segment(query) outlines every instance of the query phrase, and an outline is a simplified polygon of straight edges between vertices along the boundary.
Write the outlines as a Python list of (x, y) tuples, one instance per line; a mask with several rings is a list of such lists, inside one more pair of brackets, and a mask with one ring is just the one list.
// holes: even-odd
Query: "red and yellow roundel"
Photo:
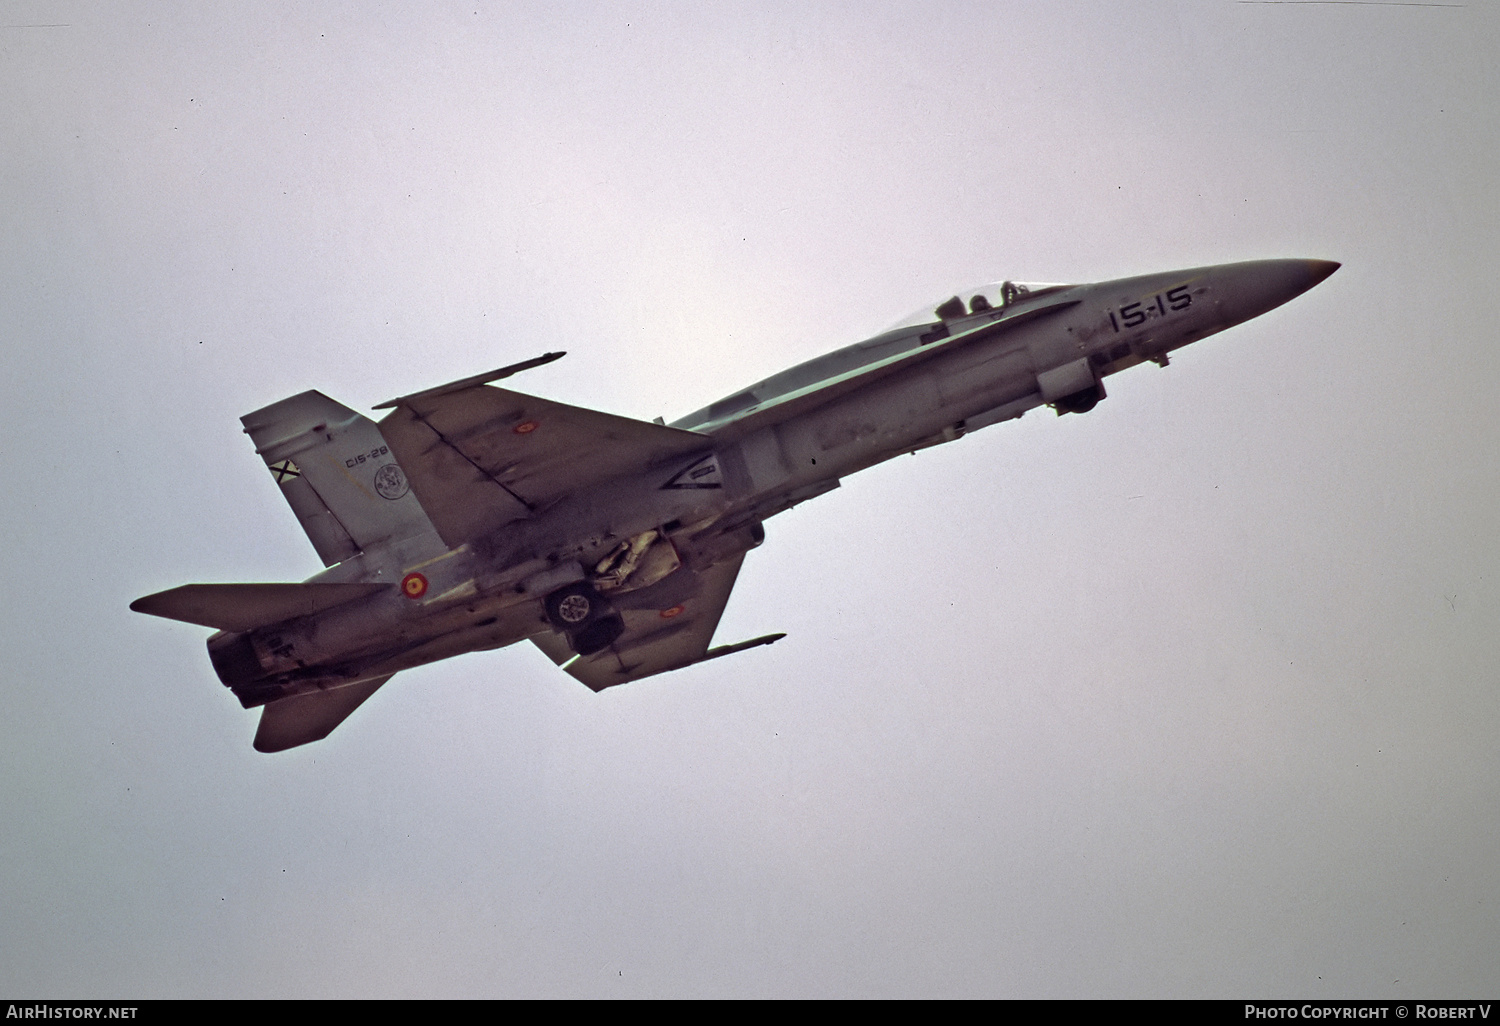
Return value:
[(534, 431), (540, 426), (538, 421), (534, 420), (528, 420), (519, 424), (513, 428), (513, 433), (520, 435), (528, 434)]
[(402, 591), (409, 598), (416, 599), (421, 597), (427, 592), (429, 585), (425, 576), (419, 573), (414, 572), (406, 575), (401, 582)]
[(668, 619), (675, 617), (685, 611), (685, 605), (679, 604), (664, 610), (659, 613), (661, 618)]

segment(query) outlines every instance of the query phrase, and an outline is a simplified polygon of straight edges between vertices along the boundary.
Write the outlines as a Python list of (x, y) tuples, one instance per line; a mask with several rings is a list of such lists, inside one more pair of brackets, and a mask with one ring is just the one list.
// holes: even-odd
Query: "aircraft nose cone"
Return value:
[(1319, 260), (1305, 260), (1309, 282), (1307, 289), (1315, 286), (1330, 276), (1341, 267), (1341, 263), (1335, 261)]
[(1222, 299), (1221, 309), (1226, 316), (1226, 326), (1251, 319), (1287, 302), (1323, 281), (1342, 265), (1334, 261), (1299, 259), (1278, 259), (1223, 266), (1219, 277)]
[(1256, 294), (1255, 298), (1268, 304), (1267, 309), (1288, 301), (1322, 282), (1342, 265), (1334, 261), (1303, 259), (1284, 259), (1257, 262), (1246, 266), (1245, 283), (1248, 291)]

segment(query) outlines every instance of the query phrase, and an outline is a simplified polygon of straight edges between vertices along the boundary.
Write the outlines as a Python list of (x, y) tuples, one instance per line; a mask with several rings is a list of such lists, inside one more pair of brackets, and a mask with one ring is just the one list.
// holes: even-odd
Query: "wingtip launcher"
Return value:
[(464, 389), (478, 386), (508, 377), (518, 373), (550, 363), (566, 355), (565, 351), (546, 353), (538, 357), (435, 387), (406, 395), (376, 405), (372, 408), (376, 410), (394, 408), (402, 403), (421, 398), (429, 398)]
[(692, 665), (734, 654), (759, 646), (773, 644), (787, 636), (783, 632), (762, 636), (754, 639), (710, 649), (697, 659), (687, 665)]

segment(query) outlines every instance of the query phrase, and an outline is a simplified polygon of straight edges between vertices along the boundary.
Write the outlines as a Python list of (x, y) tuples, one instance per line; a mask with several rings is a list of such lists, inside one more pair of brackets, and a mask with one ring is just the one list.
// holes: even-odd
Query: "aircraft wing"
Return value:
[(387, 675), (333, 689), (292, 696), (266, 703), (253, 744), (255, 750), (265, 753), (278, 752), (325, 738), (393, 675)]
[(464, 387), (460, 383), (391, 401), (395, 408), (378, 426), (443, 541), (452, 548), (548, 506), (570, 493), (607, 478), (708, 448), (711, 440), (694, 432), (575, 407), (486, 385)]
[[(544, 653), (567, 672), (596, 692), (614, 686), (682, 667), (719, 654), (729, 654), (729, 650), (710, 652), (708, 646), (725, 608), (744, 557), (739, 555), (698, 574), (695, 594), (665, 609), (621, 609), (626, 631), (607, 649), (588, 657), (576, 657), (562, 635), (551, 631), (531, 639)], [(757, 644), (775, 640), (781, 636), (757, 640)], [(621, 604), (627, 606), (630, 595), (624, 595)], [(730, 646), (737, 650), (747, 646)]]

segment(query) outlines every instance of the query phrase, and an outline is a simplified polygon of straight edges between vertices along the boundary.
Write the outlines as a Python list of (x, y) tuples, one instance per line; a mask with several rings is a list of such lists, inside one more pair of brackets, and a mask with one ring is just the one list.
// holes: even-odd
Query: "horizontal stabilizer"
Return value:
[(265, 705), (253, 745), (255, 750), (265, 753), (279, 752), (324, 738), (392, 676), (388, 675), (329, 690), (307, 693), (273, 701)]
[(297, 617), (307, 616), (397, 587), (389, 584), (325, 583), (252, 583), (248, 584), (189, 584), (138, 599), (129, 606), (133, 611), (231, 631), (246, 631)]

